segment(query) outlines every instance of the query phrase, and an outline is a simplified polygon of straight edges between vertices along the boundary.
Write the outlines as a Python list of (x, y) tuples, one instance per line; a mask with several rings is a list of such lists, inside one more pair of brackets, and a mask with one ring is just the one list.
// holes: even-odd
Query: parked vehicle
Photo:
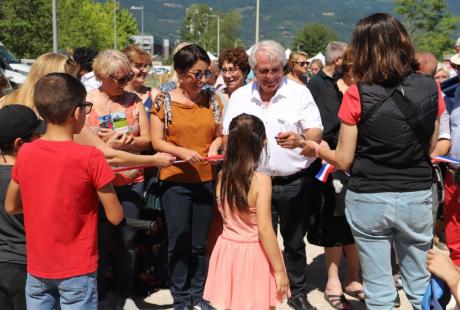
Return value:
[(31, 66), (26, 64), (21, 63), (5, 46), (1, 41), (0, 44), (0, 68), (4, 70), (6, 76), (14, 86), (19, 85), (23, 83), (30, 70)]

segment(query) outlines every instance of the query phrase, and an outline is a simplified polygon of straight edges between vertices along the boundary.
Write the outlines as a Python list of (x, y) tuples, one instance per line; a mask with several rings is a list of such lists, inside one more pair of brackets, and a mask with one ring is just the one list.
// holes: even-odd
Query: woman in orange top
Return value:
[(165, 211), (168, 233), (168, 257), (170, 280), (170, 289), (174, 299), (174, 309), (187, 309), (193, 305), (205, 309), (212, 309), (203, 299), (203, 293), (207, 270), (205, 254), (205, 245), (214, 209), (213, 178), (211, 164), (203, 157), (216, 155), (222, 143), (221, 132), (221, 105), (214, 93), (202, 89), (211, 73), (208, 68), (210, 64), (210, 60), (206, 52), (199, 46), (191, 44), (185, 46), (174, 55), (173, 62), (179, 81), (178, 87), (169, 93), (163, 93), (157, 96), (151, 111), (151, 127), (152, 143), (155, 150), (169, 153), (184, 160), (184, 162), (162, 169), (160, 174), (162, 194), (161, 202)]

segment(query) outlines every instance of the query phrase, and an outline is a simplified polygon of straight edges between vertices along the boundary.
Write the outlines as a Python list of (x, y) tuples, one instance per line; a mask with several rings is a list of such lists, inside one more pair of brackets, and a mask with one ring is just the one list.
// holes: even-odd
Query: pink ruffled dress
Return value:
[(271, 306), (275, 306), (283, 301), (287, 297), (276, 293), (276, 284), (274, 274), (262, 245), (259, 241), (255, 209), (251, 209), (247, 216), (236, 211), (231, 211), (226, 202), (223, 207), (219, 202), (218, 207), (223, 219), (223, 231), (218, 239), (211, 255), (206, 283), (203, 298), (219, 309), (259, 310), (266, 310)]

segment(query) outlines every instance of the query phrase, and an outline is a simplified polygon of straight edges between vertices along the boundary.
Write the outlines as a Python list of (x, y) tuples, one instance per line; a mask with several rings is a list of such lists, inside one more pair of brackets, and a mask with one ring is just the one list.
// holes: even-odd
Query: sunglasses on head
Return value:
[(131, 71), (129, 74), (121, 77), (116, 77), (112, 75), (110, 75), (111, 78), (116, 81), (118, 85), (122, 85), (127, 83), (133, 79), (134, 75)]
[(200, 71), (192, 71), (194, 72), (189, 71), (187, 72), (193, 75), (194, 79), (198, 81), (205, 77), (206, 80), (210, 78), (211, 77), (213, 73), (210, 70), (206, 69), (208, 70)]

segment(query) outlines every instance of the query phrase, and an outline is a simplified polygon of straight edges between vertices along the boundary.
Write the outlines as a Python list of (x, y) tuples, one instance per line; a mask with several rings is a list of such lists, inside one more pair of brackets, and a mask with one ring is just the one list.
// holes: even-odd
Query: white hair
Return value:
[(271, 40), (264, 40), (254, 45), (249, 56), (249, 63), (252, 69), (254, 70), (257, 64), (256, 56), (260, 53), (265, 53), (269, 59), (273, 63), (278, 62), (284, 67), (287, 61), (284, 49), (278, 42)]
[(347, 44), (343, 42), (337, 41), (331, 41), (327, 46), (325, 52), (325, 61), (326, 65), (330, 65), (333, 64), (336, 59), (342, 56), (344, 52), (347, 47)]

